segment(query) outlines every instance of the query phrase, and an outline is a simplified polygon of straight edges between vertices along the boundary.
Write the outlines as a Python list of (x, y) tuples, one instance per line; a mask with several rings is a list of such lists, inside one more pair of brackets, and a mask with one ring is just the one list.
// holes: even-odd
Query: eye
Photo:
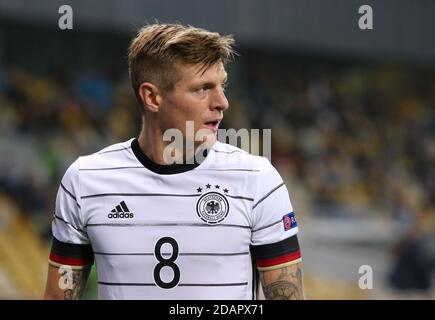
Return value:
[(221, 86), (223, 91), (227, 91), (226, 90), (228, 86), (228, 81), (225, 81), (224, 84), (223, 82)]
[(208, 92), (210, 88), (206, 86), (202, 86), (204, 87), (201, 87), (195, 90), (195, 93), (201, 96), (203, 96)]

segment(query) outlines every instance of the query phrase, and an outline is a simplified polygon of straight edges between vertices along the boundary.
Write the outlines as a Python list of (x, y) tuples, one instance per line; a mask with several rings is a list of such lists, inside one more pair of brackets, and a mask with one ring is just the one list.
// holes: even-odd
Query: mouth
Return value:
[(205, 127), (215, 133), (216, 133), (219, 127), (219, 125), (222, 119), (216, 119), (218, 120), (209, 121), (204, 123), (204, 127)]

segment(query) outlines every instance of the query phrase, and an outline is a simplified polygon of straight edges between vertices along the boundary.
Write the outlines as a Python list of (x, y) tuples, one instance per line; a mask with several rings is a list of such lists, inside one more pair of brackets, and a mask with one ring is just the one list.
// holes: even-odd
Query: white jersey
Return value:
[(298, 228), (287, 190), (279, 174), (265, 157), (254, 156), (233, 146), (216, 142), (202, 164), (161, 166), (150, 161), (140, 149), (137, 139), (131, 139), (125, 142), (113, 145), (91, 155), (80, 157), (68, 168), (61, 182), (56, 201), (55, 218), (52, 225), (53, 243), (50, 259), (52, 265), (68, 265), (79, 268), (96, 262), (99, 299), (255, 299), (256, 277), (255, 267), (264, 270), (288, 265), (299, 261), (301, 257), (297, 237)]

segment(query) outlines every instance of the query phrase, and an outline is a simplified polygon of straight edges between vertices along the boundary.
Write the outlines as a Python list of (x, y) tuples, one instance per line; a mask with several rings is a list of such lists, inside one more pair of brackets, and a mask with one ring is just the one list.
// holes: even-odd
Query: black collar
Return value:
[(201, 164), (195, 160), (194, 164), (179, 164), (163, 165), (157, 164), (147, 157), (141, 149), (137, 137), (131, 143), (132, 150), (137, 159), (142, 163), (142, 165), (151, 171), (158, 174), (175, 174), (185, 172), (194, 169)]

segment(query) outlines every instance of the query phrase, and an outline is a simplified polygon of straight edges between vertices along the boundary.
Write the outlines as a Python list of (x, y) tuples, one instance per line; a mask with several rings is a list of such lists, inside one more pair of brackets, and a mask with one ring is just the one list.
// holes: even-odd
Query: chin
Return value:
[(206, 134), (201, 134), (200, 139), (196, 139), (195, 141), (195, 145), (198, 147), (200, 146), (207, 149), (212, 147), (213, 145), (217, 140), (217, 134), (209, 130), (206, 131), (210, 131)]

